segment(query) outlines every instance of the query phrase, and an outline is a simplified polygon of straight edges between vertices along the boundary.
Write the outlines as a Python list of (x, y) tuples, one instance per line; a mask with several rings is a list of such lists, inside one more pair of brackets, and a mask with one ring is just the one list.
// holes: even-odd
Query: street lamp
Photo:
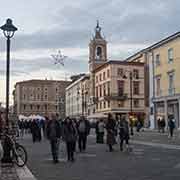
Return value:
[[(9, 116), (8, 118), (9, 112), (9, 84), (10, 68), (10, 40), (13, 36), (15, 32), (16, 30), (17, 32), (17, 28), (12, 24), (12, 20), (11, 19), (7, 19), (5, 24), (2, 27), (1, 25), (0, 29), (4, 31), (3, 32), (4, 35), (7, 39), (7, 54), (6, 71), (6, 124), (7, 132), (9, 129)], [(5, 137), (4, 144), (4, 154), (2, 160), (2, 162), (7, 163), (12, 162), (12, 160), (10, 156), (10, 149), (8, 141), (7, 142)]]
[[(133, 77), (133, 73), (130, 71), (127, 70), (125, 71), (129, 73), (130, 85), (129, 84), (130, 88), (130, 113), (132, 117), (133, 111), (133, 101), (132, 103), (133, 97), (132, 83)], [(130, 129), (131, 135), (134, 135), (133, 128), (133, 122), (131, 118), (130, 119)], [(122, 77), (125, 79), (129, 78), (125, 75)]]

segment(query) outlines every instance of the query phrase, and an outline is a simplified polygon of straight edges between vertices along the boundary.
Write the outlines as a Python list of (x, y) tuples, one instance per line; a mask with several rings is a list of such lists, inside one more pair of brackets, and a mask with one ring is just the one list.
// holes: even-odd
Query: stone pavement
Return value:
[[(97, 144), (95, 142), (94, 134), (91, 134), (88, 139), (88, 145), (86, 153), (76, 153), (76, 161), (72, 163), (66, 161), (66, 155), (64, 142), (60, 144), (60, 163), (55, 165), (52, 162), (51, 158), (49, 142), (44, 140), (40, 143), (33, 144), (30, 136), (25, 138), (22, 142), (27, 148), (29, 157), (28, 166), (38, 180), (93, 180), (138, 180), (170, 180), (168, 179), (179, 180), (180, 178), (180, 150), (176, 148), (172, 148), (172, 149), (165, 147), (154, 146), (154, 142), (150, 142), (151, 139), (157, 139), (165, 141), (163, 142), (168, 141), (167, 136), (163, 135), (159, 137), (159, 134), (155, 132), (143, 132), (135, 135), (132, 139), (132, 143), (133, 151), (129, 153), (125, 151), (120, 153), (118, 144), (114, 147), (115, 151), (111, 153), (107, 151), (107, 147), (104, 143), (103, 145)], [(137, 141), (143, 144), (134, 143)], [(152, 145), (146, 144), (148, 141)]]
[(19, 180), (15, 167), (12, 165), (4, 166), (0, 164), (0, 180)]
[(36, 179), (27, 167), (28, 166), (21, 167), (17, 167), (17, 166), (12, 164), (4, 165), (0, 164), (0, 180), (36, 180)]

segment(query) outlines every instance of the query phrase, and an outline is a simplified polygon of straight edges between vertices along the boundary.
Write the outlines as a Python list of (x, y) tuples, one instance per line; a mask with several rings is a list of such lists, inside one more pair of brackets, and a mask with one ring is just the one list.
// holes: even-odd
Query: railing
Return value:
[(107, 100), (126, 100), (128, 96), (127, 95), (126, 93), (122, 94), (114, 93), (112, 93), (109, 95), (104, 96), (104, 99)]

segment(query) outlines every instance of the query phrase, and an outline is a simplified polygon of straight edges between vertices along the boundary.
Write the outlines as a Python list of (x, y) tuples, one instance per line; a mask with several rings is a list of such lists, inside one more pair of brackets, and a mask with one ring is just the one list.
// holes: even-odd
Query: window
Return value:
[(161, 95), (161, 90), (160, 81), (160, 77), (157, 77), (156, 80), (156, 88), (157, 96)]
[(156, 57), (155, 60), (156, 67), (157, 66), (161, 65), (160, 64), (160, 54), (158, 54), (154, 57)]
[(40, 105), (37, 105), (37, 110), (41, 109), (40, 108)]
[(47, 99), (47, 93), (44, 98), (45, 98), (46, 101)]
[(106, 96), (106, 84), (103, 84), (103, 96)]
[(169, 78), (169, 95), (171, 95), (175, 93), (174, 82), (174, 73), (172, 72), (168, 74)]
[(100, 101), (100, 109), (102, 109), (102, 103)]
[(24, 101), (26, 99), (26, 95), (24, 93)]
[(110, 101), (108, 101), (108, 108), (110, 108)]
[(106, 108), (106, 101), (104, 101), (103, 104), (104, 104), (104, 108)]
[(110, 93), (110, 82), (107, 82), (107, 94), (109, 97)]
[(100, 84), (99, 89), (100, 98), (102, 95), (102, 86)]
[(133, 83), (133, 89), (134, 95), (139, 95), (139, 82), (135, 81)]
[(173, 48), (169, 48), (171, 49), (168, 49), (168, 63), (174, 62), (173, 61)]
[(106, 78), (106, 75), (104, 71), (103, 73), (103, 80), (107, 79)]
[(124, 74), (122, 73), (124, 73), (122, 68), (118, 68), (117, 71), (117, 75), (121, 77), (123, 77)]
[(31, 111), (33, 108), (33, 106), (31, 104), (30, 107)]
[(45, 105), (45, 110), (47, 110), (47, 105)]
[(139, 100), (137, 99), (133, 101), (134, 103), (134, 107), (138, 108), (139, 106)]
[(102, 81), (102, 74), (100, 74), (99, 77), (100, 81)]
[(109, 79), (110, 75), (110, 70), (108, 68), (107, 72), (107, 76)]
[(26, 105), (24, 105), (24, 111), (26, 109)]
[(133, 76), (135, 79), (139, 79), (139, 70), (138, 69), (134, 69), (133, 72)]
[(37, 97), (38, 101), (40, 99), (40, 95), (38, 93)]
[(97, 47), (96, 52), (96, 58), (99, 59), (100, 59), (102, 55), (102, 51), (101, 47)]
[(124, 93), (124, 81), (120, 80), (117, 81), (118, 92), (118, 96), (122, 96)]

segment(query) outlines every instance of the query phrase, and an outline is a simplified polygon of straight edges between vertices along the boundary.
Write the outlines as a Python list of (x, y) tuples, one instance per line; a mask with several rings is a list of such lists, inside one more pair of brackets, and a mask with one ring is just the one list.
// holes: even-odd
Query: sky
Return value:
[[(31, 79), (68, 79), (71, 75), (83, 72), (88, 72), (88, 44), (94, 33), (94, 29), (96, 25), (96, 21), (99, 20), (102, 32), (108, 43), (108, 59), (118, 60), (122, 60), (136, 52), (165, 37), (180, 31), (180, 23), (179, 25), (180, 13), (179, 9), (180, 5), (180, 0), (166, 0), (89, 0), (33, 0), (29, 1), (25, 0), (7, 0), (9, 1), (0, 0), (1, 4), (0, 9), (1, 14), (0, 18), (0, 22), (3, 26), (7, 18), (11, 18), (14, 24), (18, 29), (11, 41), (11, 51), (10, 102), (12, 105), (12, 91), (16, 82)], [(0, 102), (5, 103), (5, 91), (6, 51), (6, 40), (1, 31), (0, 36)], [(65, 67), (59, 64), (55, 65), (51, 54), (57, 54), (59, 49), (63, 54), (69, 57), (65, 59)]]

